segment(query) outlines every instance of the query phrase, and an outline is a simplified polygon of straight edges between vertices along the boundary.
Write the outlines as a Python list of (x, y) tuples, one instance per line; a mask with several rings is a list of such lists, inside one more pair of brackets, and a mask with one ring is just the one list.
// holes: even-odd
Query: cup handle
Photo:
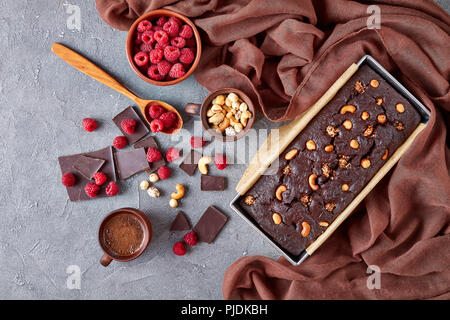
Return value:
[(100, 260), (100, 264), (105, 267), (106, 267), (111, 263), (112, 259), (110, 256), (105, 253), (101, 258)]
[(200, 115), (201, 105), (199, 104), (191, 103), (187, 103), (185, 106), (185, 111), (190, 114), (196, 115)]

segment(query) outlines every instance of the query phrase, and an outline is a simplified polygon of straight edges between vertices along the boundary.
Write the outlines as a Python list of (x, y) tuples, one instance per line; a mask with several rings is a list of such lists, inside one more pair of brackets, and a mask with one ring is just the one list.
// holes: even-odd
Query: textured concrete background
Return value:
[[(148, 85), (134, 74), (127, 62), (124, 49), (126, 33), (113, 30), (98, 17), (93, 1), (69, 1), (81, 7), (82, 31), (67, 29), (66, 21), (65, 1), (25, 1), (12, 1), (0, 0), (0, 45), (3, 49), (0, 64), (0, 211), (2, 218), (0, 225), (0, 299), (222, 299), (221, 289), (224, 272), (231, 263), (245, 255), (260, 254), (276, 258), (278, 253), (228, 208), (228, 204), (235, 194), (234, 187), (245, 169), (245, 165), (234, 165), (221, 172), (213, 168), (211, 173), (228, 176), (228, 191), (221, 193), (199, 192), (199, 172), (193, 177), (189, 177), (180, 170), (175, 170), (173, 177), (156, 185), (163, 193), (160, 199), (152, 199), (138, 189), (138, 184), (146, 175), (142, 173), (120, 184), (121, 194), (113, 198), (73, 203), (68, 201), (65, 189), (60, 184), (60, 173), (57, 156), (96, 150), (111, 144), (114, 137), (120, 134), (110, 119), (131, 103), (128, 99), (77, 71), (51, 53), (50, 48), (53, 42), (60, 42), (77, 50), (97, 63), (143, 98), (152, 98), (166, 101), (181, 110), (186, 102), (200, 102), (208, 93), (192, 77), (180, 84), (166, 88)], [(97, 230), (102, 218), (110, 211), (125, 206), (138, 207), (148, 214), (153, 223), (154, 233), (152, 242), (146, 252), (138, 259), (128, 263), (113, 262), (107, 269), (98, 263), (102, 253), (97, 241)], [(229, 220), (214, 244), (199, 244), (183, 257), (175, 257), (171, 251), (172, 244), (182, 238), (183, 233), (173, 234), (167, 231), (177, 211), (168, 206), (168, 201), (176, 183), (183, 183), (188, 189), (180, 207), (194, 225), (208, 205), (215, 205), (226, 213)], [(78, 265), (82, 271), (81, 290), (68, 290), (66, 284), (68, 265)], [(99, 129), (93, 133), (86, 133), (80, 125), (83, 117), (92, 117), (100, 121)], [(166, 136), (156, 135), (164, 150), (176, 143)], [(278, 126), (260, 118), (254, 128), (272, 128)], [(184, 115), (187, 130), (193, 131), (193, 120)], [(439, 4), (450, 10), (449, 0), (440, 0)]]

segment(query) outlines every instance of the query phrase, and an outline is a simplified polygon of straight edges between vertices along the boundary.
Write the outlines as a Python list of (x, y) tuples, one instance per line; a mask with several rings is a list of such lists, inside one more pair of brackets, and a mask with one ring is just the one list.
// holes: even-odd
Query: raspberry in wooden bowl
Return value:
[(186, 17), (173, 11), (165, 9), (150, 11), (139, 18), (135, 21), (128, 32), (126, 44), (127, 57), (130, 64), (133, 69), (141, 79), (151, 84), (162, 86), (172, 85), (181, 82), (191, 75), (197, 66), (199, 62), (201, 54), (201, 42), (199, 33), (194, 24)]

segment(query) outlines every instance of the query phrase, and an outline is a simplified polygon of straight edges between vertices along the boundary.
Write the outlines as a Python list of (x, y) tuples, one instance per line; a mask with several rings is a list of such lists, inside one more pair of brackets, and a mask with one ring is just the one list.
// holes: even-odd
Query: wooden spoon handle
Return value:
[(59, 43), (54, 43), (52, 46), (52, 51), (63, 60), (75, 68), (91, 77), (96, 80), (106, 85), (116, 91), (126, 96), (138, 104), (138, 100), (142, 100), (107, 73), (103, 70), (87, 59), (76, 52), (70, 49)]

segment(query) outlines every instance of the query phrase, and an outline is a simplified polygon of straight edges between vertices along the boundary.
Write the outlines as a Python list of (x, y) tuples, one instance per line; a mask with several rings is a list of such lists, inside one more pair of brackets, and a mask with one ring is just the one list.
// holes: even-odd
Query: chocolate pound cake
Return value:
[(363, 65), (284, 151), (279, 158), (279, 167), (277, 173), (272, 175), (263, 175), (240, 200), (241, 206), (272, 239), (291, 254), (297, 256), (320, 235), (360, 192), (393, 153), (406, 139), (420, 122), (420, 116), (413, 106), (370, 67)]

